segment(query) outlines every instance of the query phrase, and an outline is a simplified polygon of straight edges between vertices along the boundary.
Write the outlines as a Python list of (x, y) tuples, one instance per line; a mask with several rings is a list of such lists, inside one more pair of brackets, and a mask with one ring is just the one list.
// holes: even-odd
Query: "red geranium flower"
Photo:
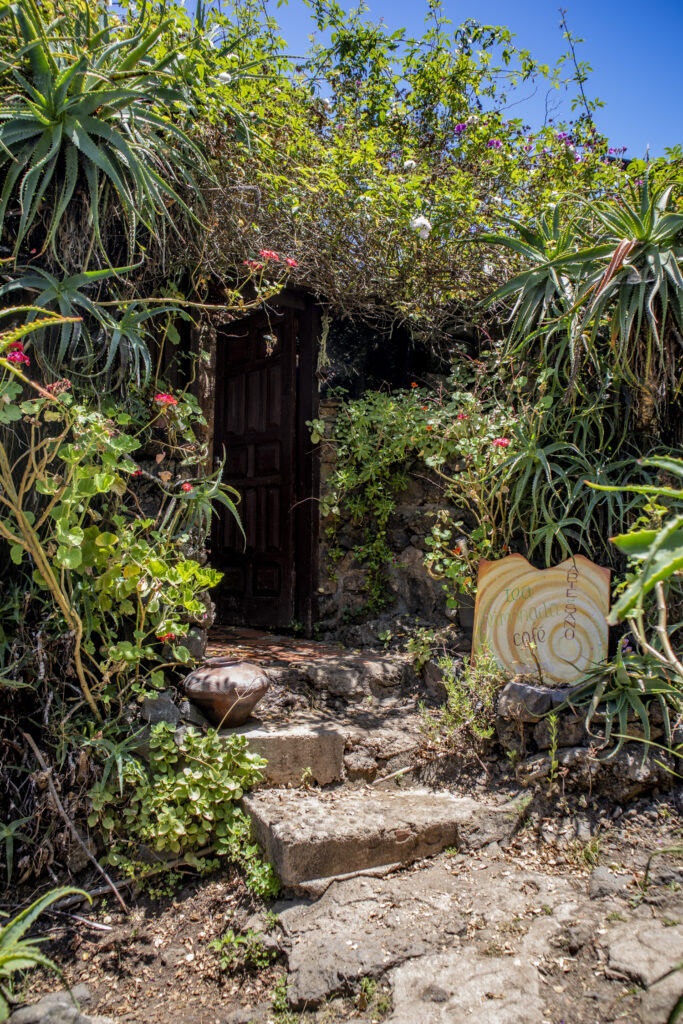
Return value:
[(271, 259), (275, 261), (279, 261), (279, 256), (275, 251), (264, 249), (259, 252), (259, 255), (265, 259)]
[(459, 413), (457, 416), (458, 421), (459, 420), (463, 420), (468, 419), (468, 416), (467, 415), (463, 413)]
[(182, 490), (186, 492), (192, 491), (193, 487), (189, 482), (186, 482), (182, 484)]
[(510, 439), (505, 437), (493, 438), (492, 445), (497, 447), (504, 448), (508, 447), (510, 443)]
[(178, 400), (173, 395), (162, 393), (160, 393), (154, 396), (154, 401), (161, 405), (170, 406), (174, 406), (178, 404)]
[(411, 382), (410, 387), (413, 388), (417, 388), (418, 386), (419, 385), (415, 382)]
[(175, 634), (171, 633), (161, 635), (157, 635), (157, 639), (161, 642), (171, 639), (175, 639)]
[(26, 365), (30, 365), (30, 360), (28, 356), (24, 353), (19, 351), (10, 351), (4, 358), (8, 361), (16, 363), (25, 363)]
[(290, 257), (291, 258), (285, 258), (285, 262), (288, 266), (293, 267), (297, 267), (298, 265), (297, 261), (294, 259)]

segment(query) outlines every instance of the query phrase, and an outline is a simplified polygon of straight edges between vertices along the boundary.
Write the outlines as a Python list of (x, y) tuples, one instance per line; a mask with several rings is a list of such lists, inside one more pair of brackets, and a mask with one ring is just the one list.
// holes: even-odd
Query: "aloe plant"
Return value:
[[(37, 900), (11, 920), (0, 931), (0, 981), (9, 981), (14, 973), (40, 966), (52, 971), (61, 977), (61, 973), (56, 964), (41, 952), (38, 944), (45, 940), (24, 938), (27, 932), (45, 909), (57, 901), (69, 895), (76, 894), (81, 895), (90, 901), (88, 894), (78, 888), (66, 887), (53, 890)], [(8, 1019), (10, 1008), (0, 987), (0, 1024)]]
[(170, 73), (177, 56), (173, 49), (156, 58), (155, 45), (171, 24), (170, 20), (149, 21), (143, 12), (133, 24), (123, 23), (101, 6), (96, 19), (88, 7), (61, 1), (39, 4), (33, 0), (18, 0), (4, 7), (1, 14), (11, 22), (3, 31), (13, 37), (5, 49), (15, 57), (0, 67), (0, 166), (6, 175), (0, 199), (0, 230), (9, 216), (19, 220), (12, 226), (15, 256), (28, 236), (59, 259), (57, 240), (68, 209), (77, 203), (80, 191), (87, 196), (93, 244), (104, 250), (100, 230), (107, 210), (120, 210), (127, 225), (130, 255), (139, 222), (154, 234), (162, 220), (174, 226), (179, 218), (170, 214), (172, 206), (194, 217), (178, 193), (179, 182), (193, 189), (195, 174), (207, 172), (204, 156), (198, 145), (175, 124), (168, 111), (185, 101), (177, 87), (178, 77)]
[(541, 349), (543, 367), (554, 371), (560, 383), (575, 388), (583, 361), (598, 378), (608, 373), (628, 384), (634, 396), (635, 424), (650, 432), (671, 410), (681, 390), (681, 356), (674, 332), (683, 332), (683, 215), (677, 211), (672, 186), (651, 188), (647, 174), (639, 185), (631, 185), (629, 195), (605, 199), (577, 208), (562, 227), (558, 205), (551, 220), (544, 214), (534, 230), (511, 221), (519, 237), (487, 236), (485, 240), (512, 250), (521, 258), (523, 270), (489, 297), (488, 303), (514, 297), (507, 350), (532, 356)]

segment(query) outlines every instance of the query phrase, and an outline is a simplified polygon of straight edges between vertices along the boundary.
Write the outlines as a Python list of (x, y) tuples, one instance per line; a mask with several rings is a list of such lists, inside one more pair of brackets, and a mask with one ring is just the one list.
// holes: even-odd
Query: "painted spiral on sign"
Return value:
[(473, 653), (487, 642), (500, 664), (511, 672), (537, 675), (539, 665), (544, 679), (560, 683), (575, 682), (586, 669), (604, 660), (607, 655), (610, 572), (581, 556), (575, 556), (552, 568), (537, 571), (522, 555), (512, 555), (494, 562), (484, 560), (480, 561), (474, 626)]

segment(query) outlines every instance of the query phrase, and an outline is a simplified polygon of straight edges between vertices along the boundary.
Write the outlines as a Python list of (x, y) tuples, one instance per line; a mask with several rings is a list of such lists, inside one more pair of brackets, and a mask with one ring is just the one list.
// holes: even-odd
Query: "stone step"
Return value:
[(243, 806), (250, 816), (255, 837), (283, 884), (288, 887), (390, 864), (403, 864), (434, 855), (451, 846), (466, 851), (509, 838), (516, 829), (526, 801), (518, 799), (503, 805), (492, 805), (442, 792), (420, 789), (392, 792), (363, 788), (315, 792), (303, 790), (260, 790), (243, 797)]
[(221, 735), (242, 735), (247, 738), (250, 750), (266, 759), (267, 763), (263, 773), (265, 783), (272, 786), (298, 786), (309, 783), (325, 786), (342, 780), (344, 776), (345, 731), (331, 716), (318, 713), (298, 712), (286, 720), (250, 719), (241, 727), (222, 731)]
[(263, 772), (265, 784), (274, 787), (299, 787), (303, 784), (327, 785), (339, 782), (371, 781), (404, 769), (410, 770), (420, 766), (423, 752), (424, 734), (421, 728), (421, 718), (412, 702), (374, 701), (371, 706), (355, 705), (344, 712), (332, 713), (321, 708), (274, 713), (266, 705), (264, 713), (250, 719), (242, 726), (222, 731), (222, 735), (244, 735), (247, 739), (251, 749), (269, 762)]

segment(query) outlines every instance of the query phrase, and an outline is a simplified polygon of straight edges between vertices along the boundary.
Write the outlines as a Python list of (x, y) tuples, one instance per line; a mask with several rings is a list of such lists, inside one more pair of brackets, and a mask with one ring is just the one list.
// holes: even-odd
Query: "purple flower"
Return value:
[(466, 131), (467, 127), (467, 123), (460, 123), (456, 125), (453, 130), (456, 134), (460, 134)]
[(489, 139), (487, 146), (489, 148), (500, 149), (502, 146), (502, 142), (498, 139)]

